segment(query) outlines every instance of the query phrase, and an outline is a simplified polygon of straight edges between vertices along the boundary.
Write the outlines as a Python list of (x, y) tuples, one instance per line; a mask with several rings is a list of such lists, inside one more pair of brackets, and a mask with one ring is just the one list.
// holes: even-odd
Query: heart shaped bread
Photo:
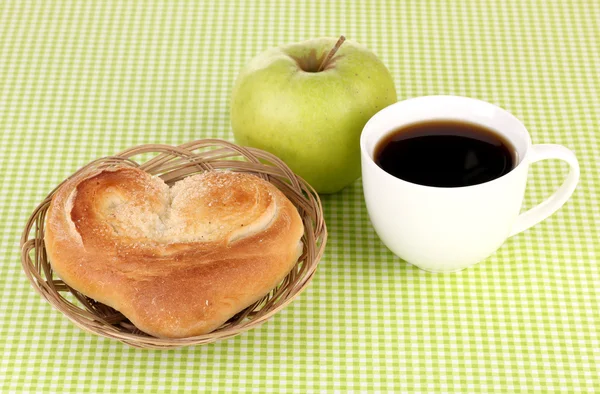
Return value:
[(117, 167), (80, 175), (68, 180), (55, 192), (46, 218), (45, 247), (53, 269), (63, 281), (82, 294), (118, 310), (139, 329), (153, 336), (168, 338), (181, 338), (199, 335), (215, 330), (234, 315), (260, 299), (284, 279), (293, 267), (301, 253), (304, 228), (298, 210), (274, 185), (254, 175), (224, 171), (210, 171), (188, 177), (169, 187), (159, 178), (133, 167)]

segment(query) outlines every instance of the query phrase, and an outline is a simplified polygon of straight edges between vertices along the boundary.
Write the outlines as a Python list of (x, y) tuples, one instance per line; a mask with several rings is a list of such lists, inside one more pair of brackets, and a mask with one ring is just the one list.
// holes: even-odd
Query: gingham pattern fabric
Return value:
[[(1, 0), (0, 5), (0, 289), (1, 342), (0, 385), (2, 392), (279, 392), (600, 392), (600, 244), (598, 196), (600, 192), (600, 3), (596, 1), (348, 1), (151, 1)], [(511, 111), (526, 124), (535, 143), (559, 143), (574, 150), (581, 164), (581, 181), (573, 197), (560, 211), (542, 223), (511, 239), (487, 261), (456, 274), (436, 275), (419, 270), (394, 257), (378, 239), (368, 221), (359, 181), (338, 194), (322, 198), (331, 238), (311, 287), (262, 327), (221, 343), (167, 351), (138, 350), (81, 331), (36, 295), (21, 270), (18, 242), (24, 223), (36, 205), (58, 182), (89, 161), (143, 143), (179, 144), (198, 138), (218, 137), (233, 141), (229, 119), (229, 95), (237, 72), (252, 56), (269, 47), (315, 37), (343, 35), (368, 45), (385, 62), (394, 77), (399, 99), (430, 94), (466, 95), (495, 103)], [(562, 163), (549, 161), (533, 166), (524, 206), (530, 207), (556, 189), (568, 170)]]

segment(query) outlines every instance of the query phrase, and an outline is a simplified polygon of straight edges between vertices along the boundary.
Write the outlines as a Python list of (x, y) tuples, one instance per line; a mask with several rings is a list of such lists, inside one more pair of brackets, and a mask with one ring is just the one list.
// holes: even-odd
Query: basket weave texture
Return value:
[[(303, 220), (305, 232), (302, 238), (304, 250), (296, 265), (281, 283), (262, 299), (242, 311), (211, 333), (188, 338), (176, 339), (156, 338), (143, 333), (119, 312), (72, 289), (54, 274), (44, 246), (44, 228), (45, 216), (53, 195), (60, 185), (45, 198), (33, 212), (26, 225), (21, 238), (22, 265), (26, 275), (36, 291), (81, 329), (102, 336), (118, 340), (133, 347), (163, 349), (204, 344), (232, 337), (260, 325), (287, 305), (307, 287), (314, 274), (326, 244), (327, 232), (320, 200), (313, 188), (289, 169), (281, 160), (269, 153), (257, 149), (242, 147), (226, 141), (215, 139), (204, 139), (190, 142), (179, 146), (153, 144), (134, 147), (116, 155), (93, 161), (71, 176), (90, 171), (117, 166), (129, 166), (136, 167), (161, 178), (169, 185), (186, 177), (206, 171), (227, 170), (254, 174), (272, 183), (287, 196), (297, 208)], [(139, 155), (153, 158), (140, 164), (134, 160)]]

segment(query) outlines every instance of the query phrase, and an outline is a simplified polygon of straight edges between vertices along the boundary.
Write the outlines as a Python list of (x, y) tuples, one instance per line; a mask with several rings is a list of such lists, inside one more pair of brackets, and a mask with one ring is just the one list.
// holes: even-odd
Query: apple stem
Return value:
[(327, 56), (323, 62), (322, 62), (317, 71), (318, 72), (322, 72), (329, 63), (335, 54), (344, 42), (346, 39), (342, 34), (335, 45), (329, 52)]

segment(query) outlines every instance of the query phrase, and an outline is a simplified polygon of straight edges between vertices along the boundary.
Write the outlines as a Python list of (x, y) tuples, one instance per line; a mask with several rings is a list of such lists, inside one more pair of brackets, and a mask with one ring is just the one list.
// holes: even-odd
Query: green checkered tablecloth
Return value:
[[(0, 278), (1, 354), (0, 391), (119, 392), (208, 391), (239, 392), (412, 391), (421, 392), (600, 392), (600, 158), (600, 3), (596, 1), (334, 1), (150, 1), (0, 0)], [(35, 293), (22, 271), (18, 243), (23, 226), (35, 206), (61, 180), (89, 161), (143, 143), (178, 144), (208, 136), (233, 140), (229, 120), (229, 96), (236, 73), (255, 54), (272, 46), (320, 36), (342, 35), (366, 44), (380, 56), (395, 78), (399, 99), (430, 94), (466, 95), (495, 103), (514, 113), (529, 127), (534, 143), (562, 143), (577, 152), (582, 172), (580, 184), (571, 200), (551, 218), (508, 241), (496, 254), (481, 264), (456, 274), (437, 275), (418, 270), (395, 257), (381, 244), (368, 221), (360, 182), (322, 200), (331, 238), (311, 286), (288, 307), (260, 328), (216, 344), (166, 351), (139, 350), (79, 330)], [(562, 163), (550, 161), (533, 166), (525, 205), (530, 207), (556, 189), (568, 170)]]

